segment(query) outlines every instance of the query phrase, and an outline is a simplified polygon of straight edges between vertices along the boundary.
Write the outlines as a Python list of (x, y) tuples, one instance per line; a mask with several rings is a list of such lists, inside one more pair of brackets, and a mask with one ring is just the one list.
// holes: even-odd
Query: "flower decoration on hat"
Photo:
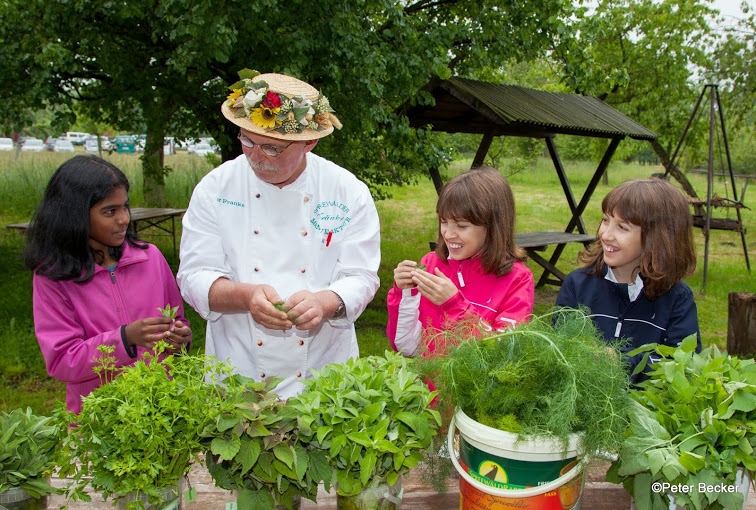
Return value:
[(308, 131), (317, 132), (342, 128), (341, 123), (334, 114), (329, 102), (325, 96), (313, 89), (314, 95), (308, 97), (304, 94), (287, 94), (285, 90), (273, 90), (273, 85), (269, 83), (262, 76), (277, 76), (275, 75), (260, 75), (255, 71), (247, 69), (239, 72), (240, 80), (229, 87), (231, 91), (225, 103), (233, 112), (235, 118), (246, 118), (254, 125), (264, 130), (289, 135), (304, 134)]

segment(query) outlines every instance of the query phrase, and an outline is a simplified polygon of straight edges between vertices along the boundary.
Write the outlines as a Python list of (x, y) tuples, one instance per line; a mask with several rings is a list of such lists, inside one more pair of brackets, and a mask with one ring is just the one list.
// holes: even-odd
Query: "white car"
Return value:
[(210, 144), (205, 142), (202, 142), (195, 145), (194, 146), (193, 154), (200, 156), (204, 156), (208, 154), (214, 154), (215, 152), (213, 148)]
[(53, 152), (75, 152), (75, 148), (72, 142), (62, 139), (58, 139), (53, 146)]
[(45, 146), (43, 141), (39, 139), (33, 138), (27, 138), (24, 142), (21, 148), (21, 152), (41, 152), (45, 150)]
[(10, 138), (0, 138), (0, 151), (10, 151), (14, 150), (14, 144), (12, 139)]

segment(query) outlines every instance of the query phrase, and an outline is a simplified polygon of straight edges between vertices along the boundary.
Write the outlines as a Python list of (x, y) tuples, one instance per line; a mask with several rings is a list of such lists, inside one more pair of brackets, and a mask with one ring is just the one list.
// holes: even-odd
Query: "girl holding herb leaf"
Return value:
[(183, 316), (182, 300), (170, 267), (156, 246), (139, 241), (129, 226), (131, 220), (128, 198), (129, 182), (120, 169), (103, 159), (92, 156), (75, 156), (60, 166), (50, 179), (41, 203), (30, 224), (24, 256), (25, 263), (33, 272), (33, 309), (35, 332), (50, 376), (66, 382), (66, 407), (76, 414), (81, 410), (81, 397), (89, 394), (102, 383), (94, 371), (98, 363), (100, 345), (113, 346), (116, 367), (131, 365), (145, 352), (152, 350), (157, 340), (165, 340), (175, 351), (189, 346), (192, 336), (188, 321)]
[[(569, 274), (560, 289), (555, 305), (574, 308), (584, 306), (590, 310), (590, 316), (606, 340), (626, 339), (624, 353), (650, 342), (676, 347), (689, 335), (696, 335), (700, 352), (701, 344), (696, 307), (692, 291), (682, 279), (692, 274), (697, 263), (692, 228), (692, 219), (686, 197), (674, 186), (663, 178), (629, 180), (608, 193), (602, 202), (603, 217), (597, 233), (598, 242), (581, 253), (578, 259), (586, 265)], [(633, 372), (642, 359), (640, 355), (628, 359), (629, 369)], [(632, 381), (637, 382), (642, 376), (635, 373)], [(650, 362), (658, 361), (658, 357), (649, 357)]]
[(436, 248), (421, 259), (422, 270), (414, 261), (404, 260), (394, 270), (395, 281), (387, 296), (388, 316), (387, 333), (393, 349), (412, 357), (424, 349), (432, 353), (436, 348), (433, 338), (439, 332), (471, 319), (484, 330), (505, 330), (526, 319), (532, 312), (534, 300), (534, 282), (532, 274), (525, 264), (526, 254), (514, 241), (515, 205), (512, 191), (505, 177), (494, 167), (479, 167), (454, 177), (444, 185), (440, 192), (436, 208), (439, 224)]

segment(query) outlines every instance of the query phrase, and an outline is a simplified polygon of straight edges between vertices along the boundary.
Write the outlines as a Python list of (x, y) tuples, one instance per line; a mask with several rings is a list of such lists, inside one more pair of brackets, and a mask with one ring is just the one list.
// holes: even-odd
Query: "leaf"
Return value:
[(275, 501), (273, 497), (270, 493), (263, 491), (254, 491), (249, 489), (243, 488), (238, 493), (237, 503), (239, 510), (269, 510), (275, 507)]
[(238, 453), (237, 459), (241, 462), (242, 468), (242, 474), (246, 474), (255, 464), (257, 462), (260, 455), (261, 449), (260, 445), (255, 441), (243, 441)]
[(294, 464), (295, 453), (293, 450), (293, 448), (286, 444), (280, 444), (273, 447), (273, 452), (276, 458), (283, 462), (288, 468), (293, 468)]

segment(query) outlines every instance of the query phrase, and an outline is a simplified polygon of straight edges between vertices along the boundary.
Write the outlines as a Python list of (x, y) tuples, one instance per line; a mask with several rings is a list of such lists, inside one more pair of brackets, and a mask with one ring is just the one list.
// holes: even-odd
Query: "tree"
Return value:
[[(137, 124), (146, 124), (147, 144), (143, 158), (145, 201), (158, 205), (164, 199), (162, 141), (168, 127), (186, 132), (201, 125), (221, 144), (224, 160), (239, 152), (233, 127), (219, 114), (220, 104), (239, 70), (248, 66), (264, 72), (287, 72), (313, 84), (328, 96), (346, 128), (320, 142), (317, 151), (350, 169), (378, 191), (383, 184), (412, 181), (431, 164), (442, 164), (428, 132), (411, 130), (396, 109), (407, 101), (430, 101), (420, 90), (433, 77), (445, 78), (454, 73), (466, 75), (486, 66), (493, 68), (505, 62), (532, 59), (561, 44), (570, 36), (566, 22), (572, 11), (569, 1), (503, 3), (491, 0), (361, 0), (351, 1), (269, 0), (202, 2), (171, 0), (112, 2), (108, 0), (76, 0), (56, 2), (9, 0), (0, 4), (0, 41), (19, 41), (11, 47), (0, 48), (0, 62), (10, 63), (0, 87), (6, 97), (20, 98), (11, 108), (19, 112), (26, 106), (81, 104), (91, 119), (124, 128)], [(59, 108), (70, 122), (73, 109)]]

